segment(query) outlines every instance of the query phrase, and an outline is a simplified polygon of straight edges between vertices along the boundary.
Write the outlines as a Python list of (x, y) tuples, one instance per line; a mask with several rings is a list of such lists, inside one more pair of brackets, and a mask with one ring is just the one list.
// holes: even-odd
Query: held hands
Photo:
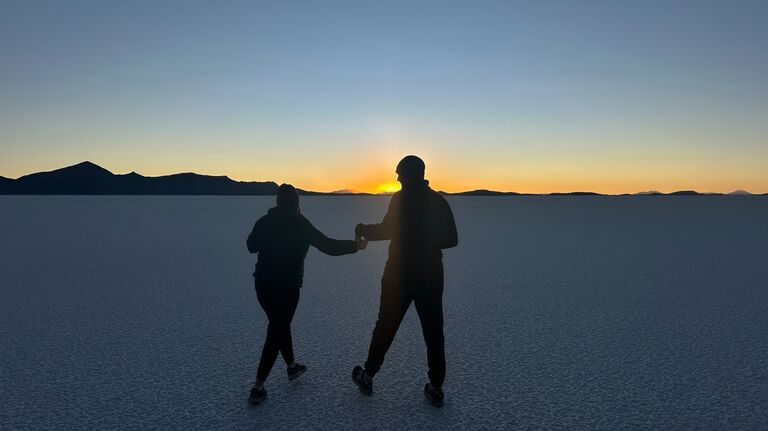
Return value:
[(362, 237), (361, 233), (361, 229), (362, 225), (361, 224), (357, 224), (355, 228), (355, 241), (357, 245), (358, 250), (363, 250), (367, 247), (368, 241), (368, 240)]
[(356, 235), (355, 237), (355, 241), (357, 245), (358, 250), (363, 250), (366, 248), (369, 241), (361, 237)]

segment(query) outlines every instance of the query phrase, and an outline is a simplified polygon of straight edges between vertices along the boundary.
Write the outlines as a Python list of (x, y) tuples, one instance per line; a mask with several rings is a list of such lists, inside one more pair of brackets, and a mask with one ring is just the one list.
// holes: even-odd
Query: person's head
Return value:
[(425, 165), (424, 161), (420, 158), (414, 155), (408, 155), (401, 160), (397, 165), (396, 172), (398, 175), (398, 181), (404, 184), (413, 181), (424, 179)]
[(299, 196), (297, 191), (295, 187), (289, 184), (284, 183), (279, 186), (277, 190), (276, 203), (278, 208), (292, 209), (293, 210), (299, 211)]

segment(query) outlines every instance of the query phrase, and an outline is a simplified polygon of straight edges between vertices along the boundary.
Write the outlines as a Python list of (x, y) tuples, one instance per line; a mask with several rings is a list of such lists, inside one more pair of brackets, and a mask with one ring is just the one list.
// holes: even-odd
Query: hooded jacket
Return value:
[(454, 218), (450, 206), (443, 196), (431, 189), (425, 179), (403, 184), (403, 189), (393, 194), (386, 214), (380, 224), (359, 225), (358, 233), (369, 240), (391, 240), (389, 247), (388, 260), (385, 267), (384, 277), (399, 277), (401, 281), (410, 280), (415, 281), (442, 280), (442, 249), (454, 247), (458, 244), (458, 236)]
[(254, 275), (257, 285), (278, 285), (292, 287), (299, 287), (303, 285), (304, 261), (310, 245), (314, 246), (323, 253), (335, 256), (353, 253), (357, 251), (357, 246), (354, 240), (338, 240), (329, 238), (317, 229), (302, 215), (295, 209), (279, 207), (272, 207), (267, 214), (256, 222), (246, 241), (247, 248), (252, 253), (259, 253)]

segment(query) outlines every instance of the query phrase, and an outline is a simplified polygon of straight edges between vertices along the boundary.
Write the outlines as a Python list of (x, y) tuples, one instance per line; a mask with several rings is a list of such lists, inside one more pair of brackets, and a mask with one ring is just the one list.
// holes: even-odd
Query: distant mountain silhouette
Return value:
[(585, 192), (581, 191), (571, 192), (562, 192), (544, 193), (542, 194), (532, 193), (505, 192), (483, 189), (469, 191), (452, 193), (440, 191), (439, 193), (449, 196), (524, 196), (602, 196), (602, 194), (594, 192)]
[(550, 196), (598, 196), (602, 194), (594, 192), (577, 191), (575, 192), (559, 192), (549, 193)]
[(362, 192), (351, 189), (342, 189), (336, 190), (328, 193), (320, 192), (311, 192), (319, 195), (348, 195), (373, 196), (377, 194), (372, 193)]
[(746, 196), (753, 195), (753, 193), (743, 190), (739, 190), (741, 189), (733, 191), (729, 193), (727, 194), (729, 195), (731, 195), (738, 196), (736, 195), (743, 196), (741, 195)]
[(671, 195), (702, 195), (699, 192), (691, 190), (683, 190), (681, 191), (676, 191), (669, 194)]
[[(278, 185), (274, 182), (250, 182), (236, 181), (224, 176), (212, 176), (193, 173), (182, 173), (153, 177), (147, 177), (134, 172), (126, 174), (115, 174), (89, 161), (51, 171), (35, 173), (23, 176), (15, 180), (0, 176), (0, 194), (81, 195), (275, 195)], [(453, 193), (439, 191), (441, 195), (452, 196), (604, 196), (600, 193), (583, 191), (542, 194), (530, 194), (480, 189)], [(297, 189), (300, 194), (314, 196), (345, 195), (360, 195), (364, 196), (391, 195), (391, 193), (374, 194), (344, 189), (329, 193)], [(683, 190), (667, 194), (656, 191), (639, 192), (633, 195), (625, 194), (621, 196), (647, 196), (723, 195), (719, 193), (701, 193), (691, 190)], [(751, 193), (741, 190), (737, 190), (727, 195), (751, 195)]]
[(520, 195), (520, 193), (514, 192), (503, 192), (484, 189), (475, 190), (455, 193), (440, 192), (447, 195), (472, 196), (501, 196)]
[(0, 182), (0, 192), (7, 194), (57, 194), (102, 195), (106, 194), (123, 195), (274, 195), (278, 186), (273, 182), (241, 182), (232, 180), (225, 176), (211, 176), (188, 173), (154, 177), (146, 177), (134, 172), (122, 175), (117, 175), (93, 163), (87, 161), (75, 165), (52, 171), (30, 174), (8, 182)]
[(7, 194), (8, 190), (13, 186), (14, 180), (12, 179), (0, 176), (0, 194)]

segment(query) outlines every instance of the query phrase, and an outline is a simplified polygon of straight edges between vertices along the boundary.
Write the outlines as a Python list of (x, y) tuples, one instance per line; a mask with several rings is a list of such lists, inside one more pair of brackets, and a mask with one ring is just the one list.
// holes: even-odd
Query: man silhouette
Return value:
[(424, 177), (425, 163), (418, 157), (410, 155), (401, 160), (396, 170), (403, 189), (392, 196), (386, 215), (380, 224), (357, 224), (355, 234), (371, 241), (390, 240), (389, 253), (381, 283), (381, 293), (378, 317), (372, 336), (365, 368), (356, 365), (351, 377), (365, 395), (372, 395), (372, 380), (380, 368), (404, 316), (411, 303), (415, 303), (427, 349), (429, 382), (423, 389), (434, 406), (442, 406), (444, 397), (442, 386), (445, 376), (445, 362), (442, 306), (443, 278), (442, 249), (456, 246), (458, 242), (457, 232), (452, 212), (447, 202), (441, 195), (430, 188)]

